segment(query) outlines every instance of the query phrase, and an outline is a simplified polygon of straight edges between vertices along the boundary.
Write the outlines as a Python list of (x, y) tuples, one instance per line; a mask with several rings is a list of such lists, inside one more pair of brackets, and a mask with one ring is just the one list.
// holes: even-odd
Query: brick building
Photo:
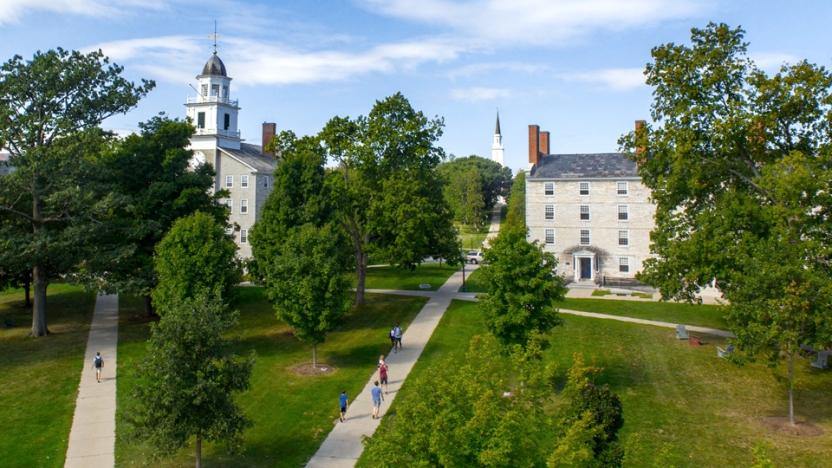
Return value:
[(654, 226), (655, 205), (650, 202), (650, 190), (643, 185), (635, 163), (620, 153), (580, 154), (549, 154), (549, 132), (540, 132), (538, 125), (529, 125), (529, 164), (526, 177), (526, 217), (529, 241), (537, 240), (558, 259), (558, 270), (568, 281), (589, 282), (609, 286), (636, 286), (635, 273), (642, 269), (642, 261), (651, 256), (649, 234)]

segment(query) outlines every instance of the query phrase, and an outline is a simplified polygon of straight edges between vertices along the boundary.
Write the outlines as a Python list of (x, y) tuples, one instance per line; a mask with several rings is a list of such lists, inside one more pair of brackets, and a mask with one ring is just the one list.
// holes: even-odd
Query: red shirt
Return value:
[(387, 376), (387, 372), (388, 368), (385, 363), (384, 365), (381, 365), (379, 369), (380, 371), (380, 378), (386, 378)]

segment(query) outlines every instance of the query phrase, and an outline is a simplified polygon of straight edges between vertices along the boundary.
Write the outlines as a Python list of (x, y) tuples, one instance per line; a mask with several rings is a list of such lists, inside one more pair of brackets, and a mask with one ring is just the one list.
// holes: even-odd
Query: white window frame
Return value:
[[(591, 245), (591, 233), (589, 229), (581, 229), (580, 232), (580, 245)], [(586, 242), (584, 242), (584, 239), (586, 239)]]
[(619, 257), (619, 272), (624, 273), (629, 273), (629, 257)]
[(227, 175), (225, 179), (225, 188), (233, 188), (233, 175)]
[(618, 245), (621, 246), (629, 246), (629, 234), (628, 230), (619, 230), (618, 233)]
[(267, 176), (263, 176), (264, 182), (263, 188), (268, 188), (269, 184), (269, 177)]
[[(590, 194), (590, 183), (588, 182), (579, 182), (579, 195), (582, 196), (589, 196)], [(586, 193), (582, 192), (586, 191)]]
[(247, 229), (241, 229), (240, 232), (240, 243), (243, 244), (247, 244), (248, 242), (248, 234)]
[(212, 84), (211, 87), (210, 92), (211, 92), (210, 96), (213, 97), (219, 97), (220, 93), (220, 85), (218, 84)]
[(229, 236), (233, 235), (234, 229), (233, 231), (233, 227), (227, 227), (225, 230), (225, 234)]
[(555, 230), (552, 228), (547, 228), (544, 232), (544, 240), (545, 244), (549, 245), (553, 245), (555, 242)]
[[(618, 221), (628, 221), (629, 219), (629, 214), (628, 205), (618, 205)], [(623, 219), (622, 215), (624, 215)], [(622, 210), (623, 207), (623, 212)]]
[[(628, 182), (624, 181), (619, 181), (616, 183), (617, 191), (617, 195), (620, 196), (627, 196), (629, 192), (628, 187)], [(622, 191), (621, 184), (623, 184), (623, 194)]]
[(229, 198), (227, 200), (226, 198), (226, 203), (229, 210), (229, 212), (233, 214), (233, 199)]
[[(579, 208), (580, 211), (579, 218), (582, 221), (590, 221), (591, 219), (590, 210), (590, 206), (588, 205), (580, 205)], [(585, 215), (586, 217), (583, 216)]]
[(241, 199), (240, 206), (240, 214), (248, 214), (248, 199)]
[(544, 195), (547, 196), (554, 196), (554, 182), (544, 182)]
[(241, 178), (241, 188), (248, 188), (249, 184), (249, 176), (247, 175), (242, 175)]
[(544, 205), (544, 219), (550, 221), (554, 220), (555, 218), (555, 208), (553, 204), (548, 204)]

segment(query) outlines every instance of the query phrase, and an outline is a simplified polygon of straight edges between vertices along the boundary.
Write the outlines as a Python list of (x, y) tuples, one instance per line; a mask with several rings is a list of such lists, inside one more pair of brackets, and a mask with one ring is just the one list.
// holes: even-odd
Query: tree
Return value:
[(511, 184), (511, 170), (493, 161), (474, 155), (464, 158), (454, 158), (439, 165), (438, 170), (445, 182), (444, 191), (445, 198), (454, 213), (456, 221), (469, 225), (476, 223), (482, 223), (487, 214), (492, 210), (500, 196), (506, 197)]
[(710, 23), (705, 29), (692, 29), (692, 46), (668, 44), (652, 49), (653, 62), (646, 67), (647, 83), (654, 87), (653, 120), (662, 124), (657, 128), (645, 125), (619, 141), (639, 165), (639, 172), (657, 204), (656, 227), (651, 235), (654, 258), (647, 260), (639, 279), (660, 288), (663, 298), (695, 301), (700, 288), (714, 283), (730, 303), (727, 316), (739, 349), (749, 354), (766, 353), (770, 344), (785, 352), (805, 343), (824, 348), (832, 344), (829, 261), (832, 256), (832, 219), (829, 215), (832, 199), (831, 97), (832, 75), (823, 68), (802, 61), (769, 76), (744, 57), (747, 46), (742, 29)]
[(556, 274), (557, 261), (551, 253), (543, 251), (536, 241), (532, 243), (526, 242), (526, 228), (515, 225), (509, 225), (502, 229), (489, 248), (484, 250), (484, 264), (480, 269), (480, 281), (489, 293), (479, 297), (478, 309), (482, 314), (489, 330), (504, 346), (519, 345), (525, 347), (534, 331), (544, 334), (563, 322), (554, 303), (563, 301), (566, 291), (561, 277)]
[(341, 234), (330, 224), (320, 227), (307, 223), (290, 231), (281, 247), (280, 252), (260, 269), (266, 279), (267, 294), (274, 304), (278, 318), (291, 326), (296, 337), (311, 344), (313, 351), (313, 367), (317, 368), (317, 346), (325, 341), (326, 334), (337, 325), (351, 306), (352, 298), (351, 282), (345, 277), (349, 258), (344, 253), (347, 244)]
[[(502, 348), (491, 335), (473, 337), (464, 361), (447, 360), (436, 365), (409, 384), (409, 394), (396, 404), (396, 414), (390, 425), (380, 427), (373, 436), (363, 438), (368, 456), (375, 466), (451, 467), (470, 466), (499, 467), (542, 466), (546, 455), (542, 449), (547, 443), (545, 437), (553, 428), (544, 410), (552, 400), (553, 368), (542, 366), (539, 347), (531, 346), (528, 353), (513, 354), (513, 363), (528, 369), (523, 390), (504, 379), (506, 363), (501, 355)], [(510, 397), (503, 396), (505, 391), (513, 391)]]
[(170, 297), (172, 302), (164, 304), (165, 312), (158, 324), (152, 324), (147, 356), (140, 365), (137, 374), (139, 380), (131, 399), (132, 407), (122, 413), (131, 428), (131, 439), (149, 443), (154, 448), (153, 459), (168, 457), (187, 445), (192, 436), (196, 438), (196, 467), (202, 467), (201, 450), (203, 441), (224, 442), (233, 453), (242, 449), (242, 434), (251, 424), (234, 401), (233, 396), (248, 389), (252, 369), (256, 359), (253, 351), (243, 362), (227, 351), (231, 342), (222, 336), (236, 324), (238, 312), (228, 312), (221, 297), (202, 295), (191, 298)]
[(413, 268), (429, 255), (438, 254), (452, 262), (459, 261), (451, 213), (442, 196), (441, 182), (435, 171), (445, 152), (434, 144), (442, 134), (443, 119), (428, 120), (421, 112), (415, 111), (400, 92), (377, 103), (367, 117), (360, 116), (354, 120), (338, 117), (331, 119), (319, 135), (328, 153), (339, 165), (327, 180), (331, 185), (339, 223), (351, 240), (357, 271), (356, 304), (363, 304), (367, 265), (370, 254), (400, 267)]
[(525, 202), (525, 172), (519, 172), (515, 178), (511, 187), (510, 194), (508, 200), (508, 211), (506, 217), (505, 228), (509, 229), (513, 226), (517, 226), (522, 229), (526, 229)]
[(231, 238), (213, 216), (198, 211), (192, 215), (177, 220), (156, 248), (155, 266), (159, 284), (152, 292), (152, 298), (155, 306), (163, 315), (168, 304), (175, 304), (175, 298), (183, 299), (192, 298), (202, 295), (217, 295), (227, 302), (230, 298), (231, 288), (241, 281), (240, 263), (236, 256), (237, 247)]
[(224, 225), (228, 219), (227, 208), (219, 203), (219, 199), (228, 196), (224, 190), (212, 194), (215, 172), (210, 164), (202, 164), (197, 167), (188, 167), (193, 153), (187, 149), (194, 127), (187, 122), (168, 118), (161, 114), (140, 125), (141, 133), (129, 136), (103, 159), (106, 181), (112, 189), (129, 200), (128, 204), (110, 216), (110, 223), (121, 228), (107, 231), (100, 240), (99, 245), (127, 245), (133, 254), (117, 262), (107, 262), (108, 258), (92, 258), (87, 263), (87, 276), (98, 282), (104, 281), (103, 288), (145, 296), (145, 316), (153, 315), (151, 292), (158, 283), (153, 263), (154, 249), (177, 219), (199, 211), (209, 214), (219, 223)]
[[(99, 226), (96, 221), (113, 207), (116, 199), (100, 191), (95, 181), (101, 152), (109, 145), (109, 134), (97, 127), (103, 120), (118, 113), (126, 113), (154, 86), (154, 82), (144, 80), (137, 86), (121, 77), (122, 67), (110, 64), (100, 51), (83, 54), (77, 51), (69, 52), (59, 48), (45, 53), (37, 52), (30, 62), (17, 55), (0, 67), (0, 145), (10, 152), (9, 163), (15, 170), (0, 177), (0, 210), (10, 214), (25, 222), (26, 230), (5, 241), (17, 244), (31, 268), (34, 298), (32, 336), (48, 335), (46, 293), (50, 281), (71, 271), (81, 262), (92, 255), (90, 245), (85, 243)], [(0, 264), (7, 264), (9, 251), (0, 251)]]

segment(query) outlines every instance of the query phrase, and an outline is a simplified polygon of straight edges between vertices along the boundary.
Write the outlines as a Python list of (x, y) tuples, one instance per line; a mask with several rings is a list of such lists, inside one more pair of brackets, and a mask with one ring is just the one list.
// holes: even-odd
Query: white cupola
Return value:
[(238, 101), (230, 99), (230, 85), (231, 79), (227, 75), (225, 66), (215, 52), (206, 63), (200, 76), (195, 77), (198, 81), (197, 96), (187, 98), (187, 115), (196, 127), (196, 131), (191, 140), (191, 149), (210, 149), (221, 147), (239, 149), (241, 141), (238, 125)]

